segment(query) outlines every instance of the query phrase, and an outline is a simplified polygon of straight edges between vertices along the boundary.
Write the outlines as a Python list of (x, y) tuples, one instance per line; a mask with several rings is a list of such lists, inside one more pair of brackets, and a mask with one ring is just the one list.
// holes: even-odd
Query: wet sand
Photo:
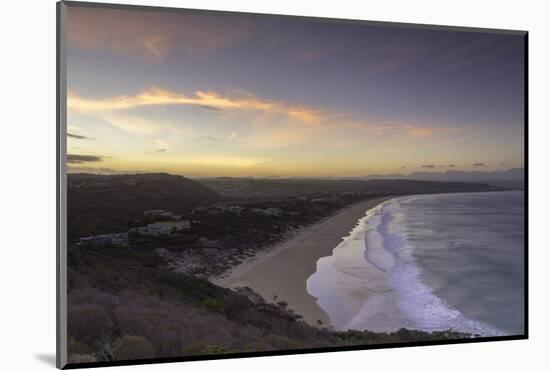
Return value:
[(322, 257), (331, 255), (333, 249), (337, 247), (344, 237), (348, 236), (359, 220), (364, 216), (366, 211), (376, 206), (391, 197), (380, 197), (353, 204), (343, 209), (334, 215), (301, 230), (288, 240), (280, 243), (269, 251), (259, 253), (229, 271), (226, 275), (210, 280), (215, 284), (227, 288), (247, 286), (251, 288), (268, 301), (286, 301), (289, 308), (301, 315), (307, 323), (316, 326), (328, 326), (330, 322), (328, 316), (316, 303), (316, 298), (308, 294), (305, 281), (316, 271), (316, 262)]

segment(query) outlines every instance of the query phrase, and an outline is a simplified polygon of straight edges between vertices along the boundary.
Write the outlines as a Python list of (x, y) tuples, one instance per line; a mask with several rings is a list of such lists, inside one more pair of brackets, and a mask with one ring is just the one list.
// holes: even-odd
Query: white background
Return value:
[[(2, 351), (0, 366), (7, 369), (53, 368), (55, 351), (55, 36), (55, 0), (3, 1), (1, 15), (1, 52), (2, 78), (0, 82), (1, 105), (0, 116), (0, 145), (2, 165), (0, 216), (1, 220), (0, 245), (2, 251), (1, 290), (2, 295), (0, 337)], [(549, 168), (546, 164), (549, 132), (548, 125), (550, 46), (548, 13), (544, 1), (390, 0), (372, 2), (344, 0), (333, 1), (277, 0), (266, 1), (242, 0), (208, 0), (194, 1), (126, 0), (135, 4), (287, 14), (359, 19), (530, 30), (530, 90), (530, 213), (530, 340), (522, 341), (363, 351), (156, 365), (146, 365), (133, 368), (148, 369), (259, 369), (265, 370), (291, 368), (371, 368), (443, 369), (488, 368), (513, 369), (545, 367), (549, 362), (544, 354), (550, 342), (548, 279), (549, 248), (546, 237), (548, 200)]]

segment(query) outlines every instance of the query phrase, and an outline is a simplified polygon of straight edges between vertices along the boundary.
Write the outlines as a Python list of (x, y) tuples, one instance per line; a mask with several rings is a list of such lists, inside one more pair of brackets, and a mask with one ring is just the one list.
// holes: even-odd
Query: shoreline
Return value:
[[(413, 243), (411, 248), (404, 243), (399, 231), (392, 230), (389, 226), (393, 217), (385, 217), (402, 211), (391, 206), (410, 198), (437, 197), (444, 194), (448, 201), (456, 195), (476, 196), (475, 205), (481, 203), (479, 196), (491, 195), (500, 197), (500, 192), (464, 193), (420, 194), (394, 198), (381, 213), (374, 213), (366, 226), (358, 225), (350, 236), (334, 249), (332, 256), (321, 258), (317, 264), (317, 273), (308, 280), (309, 291), (318, 298), (319, 305), (328, 313), (333, 321), (334, 329), (339, 331), (352, 329), (381, 333), (396, 332), (402, 328), (429, 332), (450, 330), (473, 335), (490, 336), (510, 335), (502, 321), (492, 321), (498, 311), (492, 309), (488, 298), (485, 302), (485, 308), (489, 315), (479, 311), (480, 307), (467, 304), (477, 299), (453, 300), (457, 296), (442, 289), (438, 291), (439, 287), (452, 286), (453, 293), (460, 289), (456, 281), (465, 274), (464, 265), (478, 266), (475, 259), (469, 258), (463, 263), (449, 263), (449, 252), (455, 262), (465, 253), (446, 249), (441, 252), (430, 250), (429, 244), (421, 256), (440, 262), (452, 272), (443, 274), (434, 286), (421, 278), (421, 274), (429, 270), (429, 263), (418, 264), (411, 249), (421, 248), (424, 243), (430, 243), (431, 237), (420, 239), (420, 245)], [(409, 219), (423, 220), (422, 209), (408, 215)], [(466, 209), (470, 211), (465, 217), (475, 216), (478, 209), (465, 202)], [(474, 257), (480, 255), (481, 251), (475, 249)], [(507, 285), (504, 290), (512, 289), (512, 285)], [(447, 212), (438, 216), (445, 219)], [(436, 221), (430, 220), (430, 224), (438, 225)], [(429, 230), (445, 232), (436, 228)], [(394, 253), (396, 249), (404, 253)], [(498, 204), (508, 204), (503, 201)]]
[(274, 303), (284, 301), (288, 304), (288, 308), (302, 316), (304, 321), (310, 325), (317, 327), (330, 327), (329, 317), (317, 304), (317, 299), (309, 294), (307, 290), (307, 280), (316, 270), (318, 260), (323, 257), (330, 256), (332, 252), (352, 231), (368, 210), (395, 196), (384, 196), (362, 201), (341, 209), (335, 214), (302, 229), (288, 239), (277, 244), (269, 250), (257, 254), (231, 269), (224, 275), (209, 279), (212, 283), (226, 288), (249, 287), (262, 296), (266, 301)]

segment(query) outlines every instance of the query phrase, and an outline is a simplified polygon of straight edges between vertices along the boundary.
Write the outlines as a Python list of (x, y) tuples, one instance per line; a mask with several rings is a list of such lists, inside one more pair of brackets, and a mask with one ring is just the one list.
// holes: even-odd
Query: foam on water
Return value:
[[(336, 329), (354, 329), (384, 332), (405, 328), (429, 331), (453, 330), (486, 336), (507, 335), (506, 331), (489, 324), (467, 317), (457, 309), (452, 307), (434, 293), (433, 289), (422, 278), (422, 268), (417, 264), (413, 246), (408, 240), (407, 225), (409, 221), (401, 206), (419, 199), (418, 195), (389, 200), (370, 210), (349, 235), (333, 252), (332, 256), (326, 257), (318, 261), (317, 272), (307, 280), (308, 292), (317, 299), (318, 303), (327, 313)], [(429, 240), (433, 231), (428, 227), (417, 227), (424, 222), (419, 216), (415, 221), (415, 233)]]
[[(420, 269), (416, 264), (413, 255), (413, 249), (406, 241), (404, 237), (395, 231), (391, 231), (391, 222), (397, 219), (397, 225), (401, 220), (400, 203), (410, 201), (415, 198), (402, 198), (389, 201), (384, 207), (381, 217), (381, 221), (376, 230), (381, 236), (384, 248), (392, 253), (395, 262), (389, 272), (389, 278), (390, 284), (399, 297), (398, 304), (404, 315), (414, 323), (414, 328), (427, 331), (436, 331), (449, 329), (487, 336), (505, 335), (502, 331), (474, 320), (467, 319), (458, 311), (449, 307), (445, 302), (433, 294), (431, 290), (420, 278)], [(377, 264), (367, 252), (367, 256), (373, 264)], [(373, 248), (372, 244), (369, 245), (367, 237), (366, 249)]]

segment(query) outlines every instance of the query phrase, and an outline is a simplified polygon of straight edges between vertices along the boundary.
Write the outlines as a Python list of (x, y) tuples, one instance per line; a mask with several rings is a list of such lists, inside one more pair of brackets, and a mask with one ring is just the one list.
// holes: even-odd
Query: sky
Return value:
[(69, 7), (67, 29), (67, 146), (69, 171), (106, 172), (165, 172), (193, 177), (212, 176), (349, 176), (455, 170), (500, 171), (524, 166), (524, 42), (520, 34), (423, 29), (294, 17), (273, 17), (212, 13), (207, 14)]

